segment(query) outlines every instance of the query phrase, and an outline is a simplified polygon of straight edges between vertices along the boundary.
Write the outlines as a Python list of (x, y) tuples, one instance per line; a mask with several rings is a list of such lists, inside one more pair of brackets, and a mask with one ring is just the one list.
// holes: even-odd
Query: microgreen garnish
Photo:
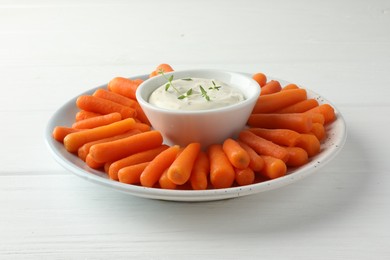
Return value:
[(188, 81), (192, 81), (192, 78), (184, 78), (181, 80)]
[(200, 85), (199, 84), (199, 89), (200, 87), (202, 97), (203, 97), (208, 101), (210, 101), (210, 97), (208, 95), (206, 90)]
[(186, 93), (178, 97), (178, 99), (183, 99), (190, 96), (192, 93), (192, 88), (190, 88)]
[(208, 88), (210, 89), (208, 90), (213, 90), (214, 89), (219, 91), (219, 89), (223, 86), (217, 86), (215, 82), (213, 80), (212, 82), (213, 86)]

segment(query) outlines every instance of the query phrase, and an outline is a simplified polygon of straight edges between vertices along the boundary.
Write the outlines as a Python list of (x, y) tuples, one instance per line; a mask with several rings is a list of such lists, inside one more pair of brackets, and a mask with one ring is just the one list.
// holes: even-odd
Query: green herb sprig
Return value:
[(173, 74), (169, 76), (169, 78), (165, 75), (163, 70), (160, 69), (158, 73), (160, 74), (168, 81), (165, 86), (165, 91), (169, 91), (168, 90), (171, 86), (179, 95), (183, 95), (182, 94), (174, 85), (172, 81), (173, 81), (174, 76)]
[(208, 95), (206, 90), (200, 85), (199, 84), (199, 89), (200, 87), (202, 97), (203, 97), (208, 101), (210, 101), (210, 97)]
[(212, 82), (213, 86), (208, 88), (210, 90), (215, 90), (219, 91), (219, 89), (223, 86), (217, 86), (215, 82), (213, 80)]

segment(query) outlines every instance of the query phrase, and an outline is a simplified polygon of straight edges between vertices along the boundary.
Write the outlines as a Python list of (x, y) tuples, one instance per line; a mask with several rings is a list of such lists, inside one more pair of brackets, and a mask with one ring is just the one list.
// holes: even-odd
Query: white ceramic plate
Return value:
[[(258, 193), (279, 188), (297, 181), (317, 171), (324, 166), (334, 158), (342, 148), (346, 139), (346, 127), (345, 122), (342, 116), (335, 106), (331, 104), (335, 109), (337, 117), (336, 121), (327, 126), (327, 139), (321, 144), (321, 152), (317, 155), (311, 158), (309, 163), (301, 167), (290, 169), (287, 175), (283, 177), (246, 186), (236, 187), (224, 189), (213, 189), (201, 191), (187, 190), (167, 190), (155, 188), (149, 188), (133, 185), (124, 184), (116, 181), (110, 180), (104, 172), (89, 168), (84, 162), (75, 155), (66, 151), (63, 145), (52, 138), (52, 132), (55, 126), (70, 126), (74, 121), (74, 117), (78, 110), (75, 104), (77, 97), (75, 97), (58, 109), (54, 114), (48, 123), (45, 134), (45, 140), (50, 150), (56, 161), (66, 169), (82, 178), (107, 187), (136, 196), (153, 199), (176, 201), (209, 201), (233, 198)], [(332, 103), (321, 96), (307, 89), (308, 97), (317, 99), (321, 103)], [(108, 85), (102, 85), (81, 94), (91, 94), (98, 88), (104, 88)], [(132, 77), (146, 79), (148, 75)], [(283, 86), (289, 83), (278, 79)]]

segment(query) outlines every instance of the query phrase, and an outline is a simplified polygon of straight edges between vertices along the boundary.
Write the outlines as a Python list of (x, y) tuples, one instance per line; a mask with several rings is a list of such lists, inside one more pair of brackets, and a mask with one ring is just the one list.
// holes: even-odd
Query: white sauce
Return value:
[[(189, 78), (192, 80), (180, 79), (172, 80), (171, 85), (166, 91), (166, 83), (155, 90), (149, 98), (149, 103), (161, 108), (176, 110), (205, 110), (219, 108), (235, 104), (245, 99), (244, 95), (237, 89), (217, 80), (200, 78)], [(200, 86), (207, 92), (207, 96), (202, 94)], [(186, 93), (192, 88), (192, 93), (186, 96)], [(177, 98), (184, 95), (181, 99)]]

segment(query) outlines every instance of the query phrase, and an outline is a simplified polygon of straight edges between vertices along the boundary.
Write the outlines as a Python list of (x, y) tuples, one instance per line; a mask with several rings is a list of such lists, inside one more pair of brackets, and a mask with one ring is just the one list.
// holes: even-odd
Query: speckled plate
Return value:
[[(55, 141), (52, 137), (52, 132), (55, 126), (61, 125), (65, 126), (69, 126), (74, 122), (74, 117), (78, 110), (75, 104), (77, 97), (74, 97), (56, 111), (48, 123), (45, 134), (45, 140), (49, 149), (56, 161), (66, 169), (78, 176), (86, 180), (123, 192), (136, 196), (153, 199), (176, 201), (211, 201), (239, 197), (266, 191), (276, 189), (295, 182), (314, 173), (331, 161), (337, 155), (344, 145), (346, 138), (346, 124), (339, 110), (332, 104), (336, 111), (337, 119), (326, 127), (327, 133), (327, 138), (323, 142), (321, 146), (321, 152), (310, 159), (309, 163), (301, 167), (290, 169), (287, 175), (273, 180), (269, 180), (246, 186), (228, 188), (226, 189), (211, 189), (202, 191), (186, 190), (167, 190), (155, 188), (149, 188), (133, 185), (124, 184), (116, 181), (110, 180), (104, 172), (89, 168), (86, 164), (75, 155), (67, 152), (62, 143)], [(320, 104), (325, 103), (331, 103), (319, 94), (307, 89), (308, 97), (317, 99)], [(106, 85), (102, 85), (80, 94), (91, 94), (98, 88), (106, 87)], [(278, 79), (283, 86), (290, 83), (283, 80)], [(146, 79), (148, 75), (132, 77)]]

